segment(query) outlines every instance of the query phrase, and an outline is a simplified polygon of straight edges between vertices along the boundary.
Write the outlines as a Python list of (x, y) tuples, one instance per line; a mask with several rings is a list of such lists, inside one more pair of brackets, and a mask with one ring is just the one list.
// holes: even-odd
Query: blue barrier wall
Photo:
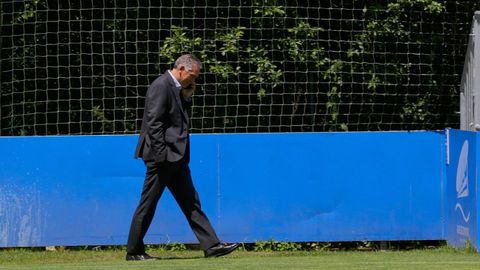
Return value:
[[(447, 180), (445, 132), (357, 132), (351, 133), (229, 134), (192, 135), (192, 173), (205, 210), (221, 238), (227, 241), (252, 242), (258, 240), (319, 241), (394, 240), (433, 240), (446, 238), (445, 188)], [(54, 137), (0, 137), (0, 246), (101, 245), (125, 244), (131, 217), (140, 195), (143, 182), (144, 168), (142, 161), (132, 159), (137, 136), (58, 136)], [(170, 194), (165, 192), (145, 242), (151, 243), (184, 242), (193, 243), (197, 242)]]

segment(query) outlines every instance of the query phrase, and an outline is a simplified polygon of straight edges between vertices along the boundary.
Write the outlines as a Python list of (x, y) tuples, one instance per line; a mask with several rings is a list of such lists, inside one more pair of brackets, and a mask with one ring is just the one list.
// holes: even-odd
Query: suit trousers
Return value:
[(219, 243), (220, 242), (206, 215), (202, 210), (198, 194), (193, 184), (189, 167), (187, 162), (183, 160), (175, 162), (164, 162), (158, 163), (151, 161), (145, 161), (147, 170), (142, 193), (139, 204), (133, 216), (128, 239), (127, 252), (131, 254), (143, 254), (145, 250), (143, 239), (151, 223), (155, 213), (158, 202), (165, 188), (168, 188), (187, 219), (190, 226), (200, 243), (201, 248), (205, 250)]

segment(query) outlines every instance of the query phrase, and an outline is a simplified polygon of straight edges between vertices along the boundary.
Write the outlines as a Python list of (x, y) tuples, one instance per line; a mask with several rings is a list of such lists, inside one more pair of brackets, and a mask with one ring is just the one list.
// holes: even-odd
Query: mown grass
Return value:
[(124, 250), (75, 250), (53, 251), (39, 251), (24, 249), (0, 250), (0, 269), (63, 269), (67, 270), (84, 269), (167, 269), (175, 270), (186, 269), (192, 270), (213, 269), (225, 270), (232, 269), (266, 270), (271, 269), (277, 270), (288, 269), (414, 269), (480, 269), (480, 254), (462, 250), (458, 250), (445, 247), (438, 247), (433, 249), (421, 249), (405, 251), (283, 251), (268, 252), (237, 251), (227, 256), (219, 258), (203, 258), (203, 252), (196, 250), (177, 251), (149, 250), (149, 254), (161, 257), (160, 261), (138, 262), (128, 262), (124, 260), (125, 254)]

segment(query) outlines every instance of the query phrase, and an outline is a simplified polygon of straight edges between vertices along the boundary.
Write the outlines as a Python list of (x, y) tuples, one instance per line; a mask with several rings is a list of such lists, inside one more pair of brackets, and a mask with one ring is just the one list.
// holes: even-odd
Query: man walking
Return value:
[(143, 239), (151, 223), (159, 200), (165, 188), (169, 189), (187, 219), (190, 226), (200, 243), (206, 257), (216, 257), (228, 254), (239, 247), (239, 243), (229, 244), (221, 242), (218, 238), (207, 217), (201, 208), (199, 197), (193, 184), (189, 167), (190, 152), (189, 141), (189, 120), (187, 110), (191, 105), (191, 97), (196, 86), (195, 80), (199, 75), (201, 67), (201, 61), (193, 55), (187, 53), (177, 59), (172, 70), (168, 71), (156, 79), (150, 86), (146, 94), (144, 114), (140, 135), (134, 158), (141, 157), (146, 165), (146, 174), (140, 202), (133, 216), (128, 239), (126, 260), (153, 260), (158, 258), (146, 255)]

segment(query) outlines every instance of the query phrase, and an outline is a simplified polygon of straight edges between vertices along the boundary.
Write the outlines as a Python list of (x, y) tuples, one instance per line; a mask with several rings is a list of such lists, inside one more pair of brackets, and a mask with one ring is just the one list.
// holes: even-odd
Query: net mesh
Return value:
[(1, 5), (1, 96), (0, 135), (111, 134), (139, 133), (143, 113), (144, 97), (149, 84), (158, 76), (171, 67), (174, 60), (183, 53), (195, 53), (204, 64), (191, 113), (191, 130), (195, 133), (348, 131), (435, 129), (459, 126), (459, 107), (458, 92), (471, 19), (475, 6), (469, 2), (421, 0), (371, 1), (297, 1), (275, 0), (159, 1), (95, 0), (88, 1), (2, 0)]

